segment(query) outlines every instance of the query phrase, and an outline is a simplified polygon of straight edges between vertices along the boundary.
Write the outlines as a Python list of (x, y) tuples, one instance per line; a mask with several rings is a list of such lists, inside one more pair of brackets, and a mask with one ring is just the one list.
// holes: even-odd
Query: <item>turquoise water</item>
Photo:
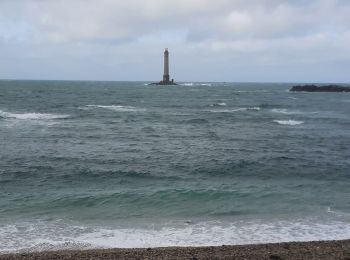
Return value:
[(69, 248), (169, 246), (174, 245), (217, 245), (302, 240), (350, 238), (350, 93), (292, 93), (288, 91), (292, 84), (187, 83), (177, 86), (149, 86), (142, 82), (0, 81), (0, 82), (0, 252)]

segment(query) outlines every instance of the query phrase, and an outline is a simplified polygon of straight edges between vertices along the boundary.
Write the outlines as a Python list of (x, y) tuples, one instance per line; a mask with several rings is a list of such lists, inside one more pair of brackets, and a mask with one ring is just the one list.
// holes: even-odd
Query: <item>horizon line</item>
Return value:
[[(330, 82), (308, 81), (205, 81), (187, 80), (183, 80), (181, 81), (177, 81), (175, 82), (184, 83), (244, 83), (250, 83), (271, 84), (350, 84), (350, 82)], [(151, 80), (96, 80), (88, 79), (84, 80), (80, 79), (5, 79), (1, 79), (0, 77), (0, 81), (56, 81), (77, 82), (140, 82), (144, 83), (155, 82)]]

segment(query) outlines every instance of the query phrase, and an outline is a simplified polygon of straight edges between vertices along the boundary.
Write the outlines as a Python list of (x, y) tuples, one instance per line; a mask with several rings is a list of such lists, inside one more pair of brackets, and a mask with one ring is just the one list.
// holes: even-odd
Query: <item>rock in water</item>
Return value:
[(300, 85), (298, 86), (294, 86), (289, 90), (291, 91), (295, 91), (314, 92), (350, 92), (350, 87), (346, 87), (338, 85), (326, 85), (322, 86), (310, 85)]

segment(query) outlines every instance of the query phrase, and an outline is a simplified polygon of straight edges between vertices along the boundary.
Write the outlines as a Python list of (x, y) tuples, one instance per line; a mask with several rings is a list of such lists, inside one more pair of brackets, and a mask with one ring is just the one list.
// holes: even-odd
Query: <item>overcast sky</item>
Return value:
[(0, 78), (11, 79), (53, 79), (96, 80), (160, 80), (162, 76), (162, 58), (164, 48), (169, 47), (171, 76), (180, 81), (316, 82), (350, 82), (350, 0), (138, 0), (0, 0)]

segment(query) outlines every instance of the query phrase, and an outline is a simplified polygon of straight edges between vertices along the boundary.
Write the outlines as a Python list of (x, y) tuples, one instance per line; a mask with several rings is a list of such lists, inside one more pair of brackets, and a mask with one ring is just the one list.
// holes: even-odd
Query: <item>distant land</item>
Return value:
[(350, 92), (350, 87), (346, 87), (338, 85), (327, 85), (319, 86), (315, 85), (311, 84), (313, 85), (304, 85), (294, 86), (289, 90), (291, 91), (295, 91), (312, 92)]

